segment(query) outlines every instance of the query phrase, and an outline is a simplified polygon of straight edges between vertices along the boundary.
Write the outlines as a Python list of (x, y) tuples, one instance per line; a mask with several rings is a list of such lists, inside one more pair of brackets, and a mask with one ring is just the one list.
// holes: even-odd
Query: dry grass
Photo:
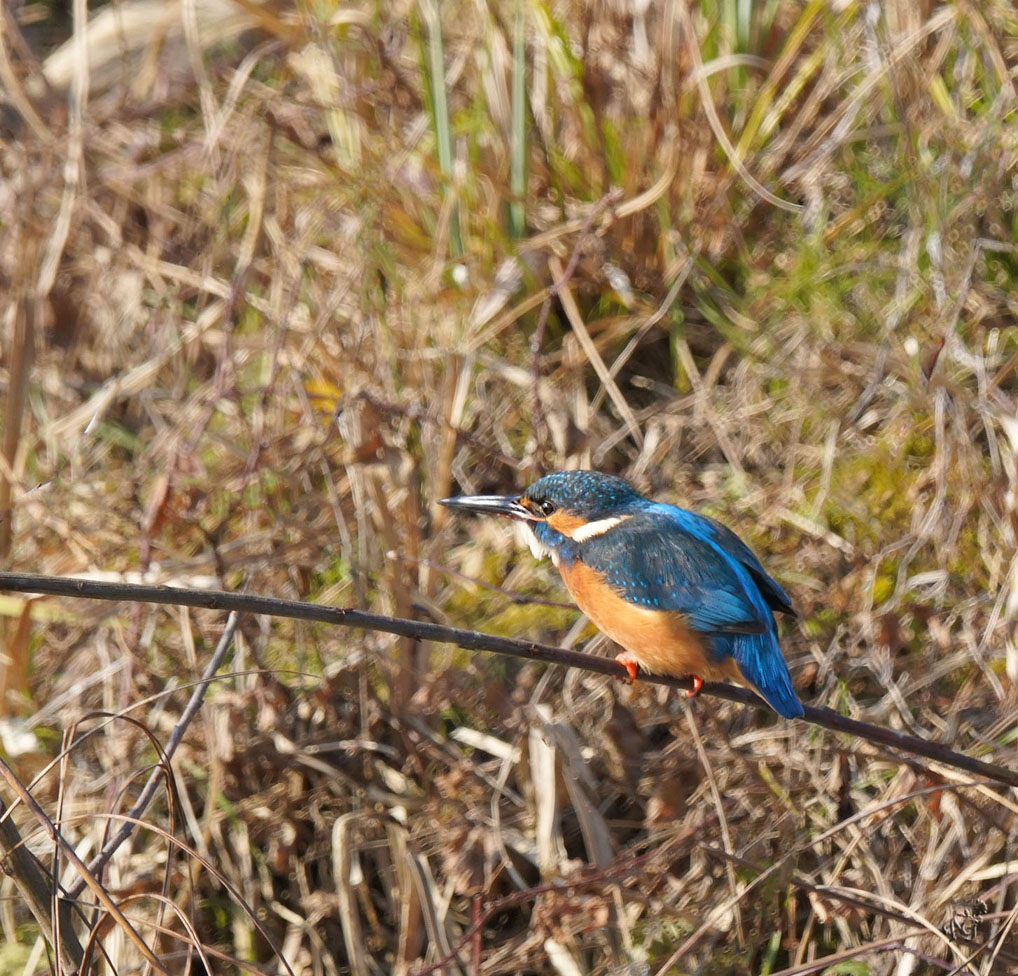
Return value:
[[(803, 612), (783, 643), (802, 697), (1005, 763), (1016, 761), (1018, 409), (1018, 101), (1018, 18), (1010, 2), (679, 2), (346, 4), (116, 3), (102, 9), (107, 40), (86, 32), (79, 0), (74, 29), (38, 3), (3, 31), (0, 172), (4, 433), (0, 488), (0, 553), (13, 568), (58, 574), (114, 573), (305, 598), (570, 643), (591, 635), (573, 612), (514, 597), (563, 599), (552, 570), (519, 553), (500, 525), (448, 521), (432, 500), (459, 491), (510, 489), (549, 469), (591, 465), (628, 475), (649, 492), (719, 516), (750, 540)], [(286, 622), (242, 620), (233, 656), (175, 757), (176, 802), (160, 799), (102, 877), (108, 892), (172, 972), (413, 973), (550, 973), (835, 973), (1004, 973), (1018, 969), (1015, 798), (736, 706), (685, 702), (658, 689)], [(3, 749), (20, 777), (87, 860), (136, 794), (175, 722), (223, 627), (220, 615), (140, 607), (110, 611), (0, 597), (5, 653)], [(6, 880), (0, 883), (0, 974), (49, 971), (37, 932)], [(130, 972), (141, 959), (118, 925), (94, 916), (98, 971)], [(76, 875), (19, 807), (14, 819), (68, 887)]]

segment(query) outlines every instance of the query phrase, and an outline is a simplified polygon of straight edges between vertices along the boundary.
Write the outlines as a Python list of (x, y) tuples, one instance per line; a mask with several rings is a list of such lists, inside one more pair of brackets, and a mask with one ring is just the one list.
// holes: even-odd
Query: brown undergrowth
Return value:
[[(802, 612), (783, 643), (801, 697), (1013, 765), (1018, 667), (1016, 233), (1018, 17), (1008, 2), (545, 3), (164, 4), (119, 1), (81, 18), (85, 4), (5, 6), (0, 182), (4, 428), (0, 474), (0, 554), (12, 569), (236, 587), (606, 650), (564, 600), (553, 570), (520, 551), (503, 525), (449, 519), (433, 500), (460, 491), (508, 491), (551, 469), (588, 466), (625, 474), (649, 493), (716, 515), (749, 540)], [(419, 973), (998, 973), (1017, 969), (1014, 796), (735, 705), (693, 702), (651, 687), (294, 622), (242, 619), (232, 654), (175, 756), (176, 798), (164, 794), (100, 880), (170, 972)], [(0, 598), (5, 653), (2, 746), (7, 760), (84, 859), (93, 856), (158, 757), (151, 740), (168, 736), (224, 625), (218, 613)], [(1, 973), (48, 971), (38, 934), (7, 879), (0, 883)], [(95, 933), (94, 970), (130, 972), (141, 958), (122, 928), (80, 897), (79, 935)], [(67, 889), (77, 877), (20, 805), (13, 820)]]

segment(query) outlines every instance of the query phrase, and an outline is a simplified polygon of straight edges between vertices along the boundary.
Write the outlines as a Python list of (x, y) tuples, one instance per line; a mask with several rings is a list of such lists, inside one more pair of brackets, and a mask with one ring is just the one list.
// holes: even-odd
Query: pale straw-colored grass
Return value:
[[(752, 544), (802, 612), (783, 642), (801, 697), (1003, 763), (1015, 762), (1018, 467), (1016, 289), (1018, 19), (1011, 4), (666, 2), (358, 3), (337, 6), (123, 0), (74, 23), (7, 24), (0, 40), (5, 129), (0, 150), (3, 442), (0, 535), (11, 530), (6, 566), (40, 572), (129, 574), (328, 601), (571, 644), (593, 635), (571, 612), (525, 600), (563, 597), (552, 569), (518, 550), (505, 526), (446, 518), (432, 502), (455, 492), (513, 490), (543, 471), (586, 464), (630, 475), (647, 492), (721, 517)], [(839, 963), (860, 974), (1013, 971), (1016, 802), (1004, 792), (753, 711), (437, 647), (249, 618), (174, 759), (178, 797), (148, 810), (149, 829), (116, 855), (101, 881), (171, 972), (198, 971), (202, 945), (214, 971), (409, 973), (446, 961), (443, 973), (806, 973)], [(110, 611), (4, 598), (4, 749), (21, 779), (86, 860), (133, 800), (157, 755), (142, 729), (95, 713), (128, 714), (162, 742), (170, 733), (224, 625), (220, 614), (138, 607)], [(30, 921), (5, 880), (0, 923), (19, 972), (46, 972)], [(129, 972), (141, 958), (117, 926), (97, 927), (110, 971)], [(48, 865), (53, 849), (20, 808), (13, 818)], [(97, 731), (48, 768), (68, 727)]]

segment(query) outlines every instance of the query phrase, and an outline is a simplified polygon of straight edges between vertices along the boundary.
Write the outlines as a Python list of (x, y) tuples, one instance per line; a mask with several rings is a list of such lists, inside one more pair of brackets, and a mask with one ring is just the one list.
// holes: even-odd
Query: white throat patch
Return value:
[(577, 542), (584, 542), (603, 534), (630, 516), (622, 516), (620, 517), (611, 517), (594, 521), (578, 527), (571, 534), (571, 539)]
[(529, 547), (534, 557), (538, 559), (550, 557), (555, 565), (558, 566), (558, 556), (552, 549), (540, 541), (533, 529), (529, 524), (523, 523), (519, 523)]

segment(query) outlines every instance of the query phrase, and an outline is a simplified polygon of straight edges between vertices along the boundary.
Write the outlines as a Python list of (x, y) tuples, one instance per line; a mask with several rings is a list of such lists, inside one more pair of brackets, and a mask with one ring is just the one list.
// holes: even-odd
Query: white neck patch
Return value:
[(550, 557), (555, 561), (555, 554), (552, 549), (540, 541), (533, 529), (528, 523), (520, 523), (522, 529), (527, 543), (534, 557), (538, 559)]
[(611, 517), (594, 521), (580, 526), (573, 531), (570, 537), (573, 541), (580, 542), (584, 542), (603, 534), (630, 516), (622, 516), (620, 517)]

